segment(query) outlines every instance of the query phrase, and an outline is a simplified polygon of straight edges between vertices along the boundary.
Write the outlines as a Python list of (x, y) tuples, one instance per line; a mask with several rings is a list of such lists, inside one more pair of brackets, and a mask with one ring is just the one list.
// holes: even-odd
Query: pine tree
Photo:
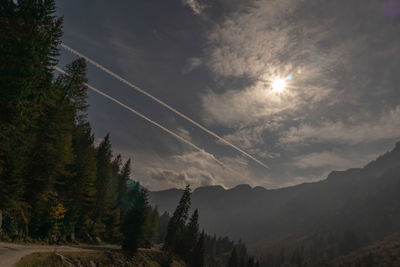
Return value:
[(56, 94), (52, 82), (53, 77), (52, 68), (56, 63), (57, 47), (60, 41), (62, 20), (57, 18), (53, 15), (55, 11), (55, 1), (17, 1), (6, 0), (1, 2), (0, 9), (0, 138), (0, 210), (4, 210), (3, 215), (7, 218), (14, 220), (10, 225), (24, 224), (25, 234), (27, 234), (26, 222), (29, 216), (24, 212), (25, 206), (23, 199), (27, 182), (37, 178), (27, 171), (27, 163), (31, 161), (32, 152), (37, 143), (36, 139), (40, 134), (41, 121), (47, 117), (46, 110), (54, 102)]
[(205, 235), (203, 230), (198, 240), (195, 246), (194, 246), (191, 258), (191, 265), (194, 267), (201, 267), (205, 266)]
[(247, 267), (255, 267), (255, 263), (254, 258), (250, 257), (248, 260), (247, 265)]
[(96, 202), (95, 207), (94, 222), (96, 223), (96, 227), (95, 231), (101, 233), (105, 231), (103, 228), (104, 224), (105, 215), (108, 208), (112, 205), (108, 187), (112, 174), (112, 166), (111, 161), (112, 155), (110, 138), (108, 133), (103, 140), (97, 148), (97, 156), (96, 154), (97, 162), (97, 166), (96, 189)]
[(178, 205), (173, 215), (168, 224), (166, 237), (164, 245), (164, 249), (170, 251), (174, 251), (176, 247), (179, 242), (183, 237), (185, 230), (186, 222), (188, 218), (188, 215), (191, 203), (190, 197), (191, 193), (191, 190), (188, 184), (185, 189)]
[(116, 204), (117, 204), (118, 200), (118, 193), (119, 181), (119, 177), (121, 169), (122, 162), (122, 158), (120, 154), (118, 154), (113, 160), (111, 164), (112, 169), (111, 178), (109, 182), (109, 192), (111, 199), (112, 202)]
[(158, 220), (159, 216), (157, 208), (153, 209), (152, 207), (149, 207), (146, 213), (146, 217), (144, 229), (144, 241), (143, 246), (149, 248), (151, 248), (153, 244), (157, 241), (158, 237)]
[(236, 247), (234, 247), (232, 251), (228, 262), (227, 267), (239, 267), (239, 261), (236, 249)]
[(122, 169), (118, 177), (118, 190), (117, 188), (118, 194), (117, 205), (122, 211), (126, 210), (129, 204), (128, 203), (128, 186), (127, 184), (130, 178), (131, 170), (131, 159), (128, 159), (122, 168)]
[(185, 230), (182, 240), (177, 241), (176, 252), (184, 260), (189, 262), (192, 256), (192, 254), (193, 250), (197, 243), (199, 234), (198, 214), (198, 210), (196, 209), (193, 213), (193, 214)]
[(94, 185), (96, 177), (96, 152), (93, 144), (94, 140), (89, 123), (86, 120), (86, 113), (88, 105), (86, 101), (87, 86), (84, 84), (87, 82), (86, 75), (86, 64), (83, 59), (79, 59), (66, 66), (66, 75), (61, 75), (56, 79), (56, 84), (62, 88), (60, 102), (67, 102), (70, 107), (73, 117), (74, 126), (72, 132), (72, 148), (74, 157), (72, 163), (67, 167), (71, 174), (69, 177), (61, 176), (58, 185), (58, 195), (62, 197), (66, 203), (68, 211), (65, 221), (68, 233), (74, 236), (76, 232), (81, 236), (88, 231), (86, 225), (90, 217), (88, 211), (93, 207), (94, 201), (95, 189)]
[(86, 238), (90, 231), (89, 227), (93, 224), (93, 208), (95, 203), (96, 189), (95, 185), (96, 179), (96, 150), (94, 146), (94, 137), (91, 132), (91, 127), (87, 124), (80, 124), (75, 127), (73, 140), (74, 160), (70, 166), (73, 176), (65, 182), (68, 189), (65, 199), (69, 200), (67, 207), (69, 211), (66, 218), (70, 220), (71, 234), (75, 235), (76, 234), (81, 238)]
[(127, 213), (124, 221), (122, 225), (121, 231), (123, 235), (122, 248), (126, 251), (132, 254), (136, 253), (137, 250), (144, 240), (144, 229), (145, 225), (146, 213), (149, 207), (148, 204), (148, 198), (146, 189), (141, 189), (138, 193), (136, 197), (132, 207)]
[(166, 212), (165, 212), (159, 217), (158, 230), (158, 243), (162, 243), (165, 242), (167, 231), (168, 226), (170, 218), (169, 214)]
[(105, 238), (110, 242), (116, 242), (120, 238), (119, 231), (120, 226), (121, 212), (118, 206), (118, 185), (121, 163), (122, 165), (122, 159), (120, 154), (115, 157), (111, 163), (111, 175), (108, 180), (107, 191), (109, 205), (106, 211), (104, 216), (105, 230)]

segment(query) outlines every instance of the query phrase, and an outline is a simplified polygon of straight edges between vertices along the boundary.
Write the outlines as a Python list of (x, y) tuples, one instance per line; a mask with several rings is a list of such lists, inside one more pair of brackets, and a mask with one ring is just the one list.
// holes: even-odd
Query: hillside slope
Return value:
[[(247, 185), (240, 185), (232, 189), (226, 190), (219, 186), (202, 187), (194, 190), (192, 199), (193, 207), (199, 209), (202, 227), (208, 232), (242, 239), (252, 246), (253, 251), (258, 251), (264, 255), (267, 250), (274, 254), (279, 246), (287, 247), (287, 243), (292, 244), (292, 250), (301, 245), (309, 248), (323, 244), (330, 246), (331, 256), (346, 253), (356, 248), (382, 239), (386, 236), (400, 230), (400, 143), (397, 143), (394, 149), (370, 163), (363, 168), (344, 171), (334, 171), (323, 181), (303, 184), (291, 187), (273, 190), (269, 190), (259, 187), (252, 188)], [(168, 190), (150, 193), (150, 200), (153, 205), (157, 205), (161, 211), (172, 211), (178, 200), (181, 193), (178, 189)]]

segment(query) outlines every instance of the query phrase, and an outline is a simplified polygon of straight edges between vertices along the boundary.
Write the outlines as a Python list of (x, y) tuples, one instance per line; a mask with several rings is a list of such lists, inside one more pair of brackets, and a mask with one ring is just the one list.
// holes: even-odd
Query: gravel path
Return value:
[(0, 267), (11, 267), (15, 265), (23, 257), (33, 253), (40, 252), (49, 252), (56, 251), (60, 252), (73, 251), (92, 251), (117, 249), (121, 247), (112, 245), (104, 246), (61, 246), (39, 245), (21, 245), (9, 243), (0, 243)]

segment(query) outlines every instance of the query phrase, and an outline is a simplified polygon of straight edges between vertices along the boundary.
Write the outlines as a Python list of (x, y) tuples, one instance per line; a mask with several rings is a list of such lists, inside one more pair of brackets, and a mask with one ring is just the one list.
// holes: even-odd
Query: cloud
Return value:
[[(282, 94), (277, 94), (271, 91), (269, 86), (262, 82), (257, 82), (256, 84), (243, 90), (230, 90), (223, 93), (216, 93), (210, 90), (206, 94), (202, 95), (203, 119), (207, 124), (217, 124), (237, 128), (261, 123), (268, 124), (274, 124), (275, 127), (279, 121), (283, 121), (290, 114), (302, 109), (312, 107), (314, 103), (319, 102), (327, 98), (332, 92), (330, 88), (314, 88), (310, 85), (307, 89), (297, 88), (291, 88)], [(298, 116), (297, 112), (295, 115)]]
[(185, 182), (186, 181), (186, 177), (184, 174), (180, 173), (178, 173), (172, 170), (155, 169), (151, 171), (150, 170), (151, 178), (154, 180), (162, 182), (167, 181), (172, 181), (176, 182), (177, 181), (181, 182), (181, 181)]
[(270, 125), (263, 125), (241, 128), (231, 133), (224, 136), (224, 140), (225, 139), (259, 157), (264, 158), (273, 158), (279, 156), (279, 154), (274, 152), (268, 151), (264, 148), (265, 141), (263, 137), (263, 134), (266, 129), (268, 130), (268, 127), (272, 129), (274, 126), (272, 122)]
[(202, 65), (203, 63), (202, 59), (198, 57), (192, 57), (188, 59), (187, 58), (187, 62), (183, 69), (183, 73), (188, 73)]
[(336, 152), (334, 151), (326, 151), (322, 152), (317, 152), (303, 155), (295, 157), (293, 161), (293, 165), (297, 167), (302, 169), (313, 168), (325, 168), (339, 170), (344, 170), (350, 168), (361, 167), (367, 163), (371, 160), (374, 159), (375, 155), (367, 155), (355, 153), (350, 153), (347, 151)]
[(202, 13), (206, 6), (200, 3), (200, 1), (196, 0), (182, 0), (182, 4), (183, 4), (191, 8), (191, 10), (195, 13), (193, 14), (200, 15)]
[[(393, 70), (399, 65), (394, 59), (399, 39), (396, 28), (381, 16), (382, 3), (371, 1), (345, 3), (347, 12), (343, 12), (343, 2), (337, 1), (268, 0), (254, 2), (226, 17), (215, 25), (209, 33), (204, 62), (219, 78), (248, 78), (250, 81), (240, 88), (226, 88), (208, 92), (202, 96), (204, 116), (208, 122), (234, 124), (240, 121), (244, 122), (265, 119), (269, 115), (289, 110), (298, 113), (298, 111), (324, 115), (325, 107), (337, 104), (348, 103), (346, 108), (373, 105), (371, 96), (380, 88), (393, 88), (399, 81)], [(275, 77), (286, 78), (290, 74), (293, 78), (286, 93), (279, 104), (266, 93), (270, 90), (270, 81)], [(364, 17), (368, 17), (370, 22), (365, 22)], [(363, 102), (355, 103), (363, 97)], [(225, 120), (221, 114), (227, 115)]]
[[(397, 17), (385, 17), (382, 13), (383, 1), (370, 0), (360, 1), (298, 0), (218, 0), (214, 7), (204, 10), (206, 1), (187, 1), (181, 1), (203, 19), (175, 16), (167, 26), (155, 24), (143, 33), (153, 31), (148, 40), (129, 33), (133, 27), (117, 25), (109, 29), (110, 43), (114, 62), (125, 75), (142, 77), (142, 83), (154, 90), (155, 95), (165, 95), (165, 86), (178, 93), (185, 92), (181, 97), (173, 99), (173, 104), (201, 119), (202, 124), (209, 125), (229, 141), (268, 163), (271, 168), (267, 173), (240, 157), (223, 157), (224, 167), (212, 160), (212, 155), (188, 151), (187, 147), (164, 141), (163, 136), (157, 136), (160, 143), (167, 143), (166, 147), (149, 146), (153, 137), (144, 131), (137, 135), (138, 142), (133, 145), (130, 136), (122, 147), (135, 151), (134, 177), (152, 190), (181, 187), (188, 183), (194, 186), (216, 184), (231, 187), (238, 183), (276, 187), (321, 179), (331, 170), (357, 166), (364, 163), (363, 151), (368, 155), (373, 152), (377, 155), (384, 151), (382, 147), (391, 142), (388, 138), (398, 138), (400, 130), (398, 110), (400, 77), (397, 73), (400, 66), (398, 45), (400, 40)], [(210, 145), (209, 139), (190, 127), (190, 132), (174, 123), (171, 129), (188, 139), (192, 136), (199, 144)], [(275, 77), (284, 78), (292, 74), (288, 89), (281, 95), (271, 93), (270, 82)], [(239, 155), (221, 146), (215, 146), (210, 149), (218, 158), (222, 155)], [(202, 69), (176, 79), (174, 75), (191, 72), (196, 68)], [(161, 35), (165, 42), (153, 42)], [(172, 48), (165, 50), (162, 46), (168, 47), (169, 42)], [(173, 57), (178, 64), (169, 62)], [(180, 8), (179, 12), (190, 12)], [(159, 79), (153, 80), (155, 73)], [(197, 84), (191, 88), (190, 82)]]
[[(216, 23), (209, 33), (203, 63), (215, 76), (216, 85), (201, 95), (202, 119), (206, 124), (221, 127), (226, 131), (225, 138), (259, 157), (262, 153), (271, 158), (268, 163), (272, 168), (270, 175), (275, 176), (275, 185), (301, 181), (314, 180), (333, 169), (357, 166), (367, 161), (356, 151), (366, 151), (368, 145), (400, 137), (400, 115), (398, 106), (400, 77), (395, 70), (400, 68), (396, 55), (400, 38), (394, 23), (381, 14), (383, 2), (368, 0), (362, 2), (354, 1), (349, 2), (322, 0), (259, 0), (243, 5)], [(293, 76), (286, 91), (280, 95), (272, 93), (270, 83), (274, 77), (284, 78), (289, 75)], [(350, 148), (346, 153), (338, 150), (345, 145)], [(319, 152), (327, 148), (336, 150), (332, 152)], [(373, 154), (377, 155), (383, 151), (375, 150)], [(290, 163), (295, 158), (295, 164)]]
[(373, 121), (372, 119), (359, 123), (355, 122), (347, 124), (341, 121), (331, 122), (333, 121), (325, 121), (318, 124), (301, 123), (298, 127), (292, 127), (287, 131), (283, 133), (279, 143), (289, 145), (298, 144), (306, 144), (328, 142), (333, 142), (353, 145), (363, 143), (368, 143), (381, 140), (399, 138), (400, 136), (400, 106), (397, 106), (396, 108), (388, 112), (384, 112), (377, 120)]
[(250, 149), (254, 147), (255, 146), (259, 146), (264, 144), (264, 141), (262, 137), (262, 133), (264, 129), (264, 127), (260, 126), (253, 128), (242, 128), (235, 132), (224, 136), (225, 139), (229, 141), (238, 145), (244, 149)]
[[(221, 89), (208, 91), (202, 95), (203, 118), (208, 124), (222, 124), (228, 127), (241, 127), (270, 121), (271, 116), (283, 120), (288, 118), (284, 114), (293, 113), (298, 117), (300, 111), (315, 109), (322, 105), (332, 105), (339, 100), (340, 92), (334, 89), (338, 81), (332, 74), (339, 62), (345, 62), (348, 50), (358, 44), (358, 38), (343, 42), (331, 48), (329, 53), (320, 47), (320, 42), (326, 39), (331, 30), (327, 21), (322, 20), (320, 24), (312, 24), (308, 22), (308, 15), (297, 15), (297, 9), (305, 2), (298, 0), (273, 0), (269, 1), (258, 1), (235, 13), (214, 26), (208, 37), (208, 46), (205, 51), (204, 64), (218, 76), (228, 79), (231, 77), (248, 79), (241, 88), (227, 88), (221, 93)], [(292, 79), (284, 93), (279, 95), (271, 92), (271, 85), (273, 78), (285, 78), (290, 75)]]
[(292, 12), (299, 1), (275, 0), (267, 2), (258, 0), (254, 5), (239, 11), (231, 16), (226, 18), (223, 22), (216, 25), (209, 35), (208, 64), (213, 71), (221, 75), (241, 76), (245, 74), (255, 76), (263, 74), (268, 67), (269, 64), (274, 63), (277, 54), (283, 52), (290, 41), (289, 33), (287, 29), (277, 26), (282, 23), (281, 19)]
[[(243, 183), (248, 183), (252, 185), (259, 185), (258, 178), (253, 175), (249, 169), (248, 161), (239, 157), (223, 157), (219, 160), (223, 162), (222, 166), (203, 153), (197, 152), (186, 152), (181, 154), (177, 154), (171, 157), (165, 157), (159, 158), (153, 157), (153, 162), (145, 167), (141, 167), (137, 172), (142, 174), (134, 176), (152, 190), (158, 190), (170, 188), (182, 188), (187, 184), (191, 184), (194, 189), (199, 186), (216, 185), (221, 185), (227, 188)], [(145, 178), (143, 173), (147, 174)]]
[(177, 134), (185, 139), (189, 141), (192, 141), (190, 134), (190, 132), (181, 126), (180, 126), (178, 127), (177, 127), (175, 131), (176, 133)]

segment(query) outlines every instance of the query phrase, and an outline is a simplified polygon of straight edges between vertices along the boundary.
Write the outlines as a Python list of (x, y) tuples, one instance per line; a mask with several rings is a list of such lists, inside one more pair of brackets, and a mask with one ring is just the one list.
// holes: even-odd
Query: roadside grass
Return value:
[(64, 266), (60, 258), (53, 252), (48, 252), (50, 253), (34, 253), (30, 255), (24, 257), (17, 263), (16, 267), (40, 267), (47, 266), (58, 267), (62, 267)]

